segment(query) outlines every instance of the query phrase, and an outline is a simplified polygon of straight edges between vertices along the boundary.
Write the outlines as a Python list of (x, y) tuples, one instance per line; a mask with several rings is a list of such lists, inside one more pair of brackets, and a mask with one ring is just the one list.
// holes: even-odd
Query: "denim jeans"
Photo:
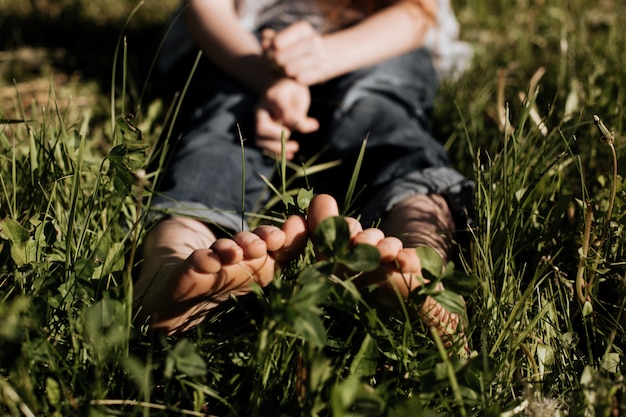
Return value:
[[(310, 114), (321, 122), (320, 130), (311, 134), (294, 134), (291, 138), (300, 142), (301, 158), (307, 158), (323, 150), (321, 162), (340, 159), (343, 164), (308, 179), (316, 193), (327, 192), (343, 201), (363, 141), (367, 138), (367, 145), (357, 187), (359, 211), (363, 222), (368, 225), (380, 218), (397, 203), (412, 195), (434, 193), (444, 195), (454, 213), (462, 215), (471, 206), (473, 184), (452, 168), (443, 147), (428, 131), (428, 119), (438, 82), (429, 51), (420, 49), (367, 68), (337, 78), (311, 88), (312, 101)], [(196, 218), (234, 232), (248, 227), (242, 220), (242, 206), (246, 212), (252, 211), (270, 195), (261, 176), (270, 177), (277, 163), (254, 146), (254, 106), (258, 98), (253, 92), (213, 67), (203, 58), (192, 80), (183, 108), (183, 136), (174, 146), (172, 158), (164, 174), (151, 209), (154, 215), (182, 215)], [(189, 67), (182, 67), (180, 75), (173, 77), (185, 79)], [(240, 138), (244, 140), (243, 165)]]

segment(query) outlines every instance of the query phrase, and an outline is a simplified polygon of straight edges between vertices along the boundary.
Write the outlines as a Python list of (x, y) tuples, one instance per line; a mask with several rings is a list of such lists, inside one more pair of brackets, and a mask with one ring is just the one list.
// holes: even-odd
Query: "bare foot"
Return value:
[[(404, 248), (402, 242), (398, 238), (386, 236), (380, 229), (367, 229), (363, 230), (361, 224), (353, 218), (346, 217), (351, 233), (352, 244), (364, 243), (375, 247), (379, 250), (381, 257), (380, 266), (372, 272), (364, 273), (355, 280), (356, 284), (360, 286), (376, 285), (379, 289), (381, 301), (388, 304), (397, 305), (399, 298), (407, 300), (410, 294), (428, 281), (424, 280), (422, 276), (421, 262), (414, 248)], [(420, 317), (428, 327), (434, 327), (442, 337), (446, 338), (455, 333), (459, 324), (459, 318), (457, 314), (450, 313), (431, 297), (427, 297), (421, 307), (419, 313)], [(308, 222), (309, 230), (313, 233), (322, 221), (327, 218), (339, 215), (336, 199), (328, 195), (317, 195), (310, 203), (308, 211)]]
[[(179, 218), (175, 221), (191, 224), (191, 227), (175, 227), (165, 224), (147, 236), (144, 260), (145, 265), (135, 287), (137, 292), (136, 303), (139, 308), (138, 316), (141, 321), (150, 318), (152, 328), (164, 331), (170, 334), (188, 330), (202, 321), (210, 309), (227, 299), (231, 294), (240, 295), (250, 291), (250, 283), (255, 282), (262, 287), (271, 283), (277, 269), (302, 252), (308, 239), (306, 222), (299, 216), (292, 216), (279, 228), (272, 226), (261, 226), (253, 232), (240, 232), (231, 239), (217, 239), (209, 247), (192, 249), (190, 254), (185, 252), (186, 240), (195, 238), (193, 230), (198, 230), (198, 235), (205, 232), (198, 228), (198, 224), (207, 229), (204, 225), (194, 220)], [(155, 270), (152, 262), (161, 262)], [(159, 258), (151, 256), (151, 249)]]

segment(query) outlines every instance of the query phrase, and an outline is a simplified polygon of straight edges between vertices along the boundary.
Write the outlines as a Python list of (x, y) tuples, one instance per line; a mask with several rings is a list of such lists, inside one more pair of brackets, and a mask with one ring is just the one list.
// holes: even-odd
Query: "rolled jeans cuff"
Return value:
[(149, 213), (148, 223), (153, 223), (167, 217), (178, 216), (192, 218), (202, 222), (208, 225), (212, 225), (221, 230), (228, 232), (236, 232), (249, 229), (245, 221), (242, 222), (242, 214), (232, 211), (221, 209), (210, 208), (203, 204), (198, 202), (180, 201), (165, 202), (161, 201), (151, 206)]
[(433, 167), (418, 171), (412, 171), (400, 178), (392, 181), (375, 194), (362, 211), (363, 224), (372, 224), (383, 217), (397, 204), (414, 195), (423, 195), (434, 194), (441, 195), (447, 202), (458, 227), (464, 227), (471, 223), (473, 215), (472, 211), (474, 192), (474, 183), (455, 170), (449, 167)]

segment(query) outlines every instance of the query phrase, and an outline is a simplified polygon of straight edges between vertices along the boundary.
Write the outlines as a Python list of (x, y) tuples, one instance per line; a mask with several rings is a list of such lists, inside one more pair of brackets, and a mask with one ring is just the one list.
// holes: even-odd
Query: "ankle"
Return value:
[(145, 296), (149, 290), (161, 287), (176, 266), (185, 260), (195, 249), (208, 248), (216, 240), (215, 235), (204, 223), (190, 218), (180, 217), (171, 217), (160, 221), (154, 225), (144, 238), (142, 252), (142, 263), (137, 281), (135, 283), (135, 294), (137, 298)]
[(446, 261), (452, 246), (452, 236), (455, 226), (453, 217), (445, 199), (441, 196), (436, 194), (423, 195), (419, 194), (410, 197), (395, 205), (386, 215), (381, 224), (381, 228), (388, 236), (395, 236), (402, 240), (404, 247), (410, 248), (425, 246), (432, 248)]

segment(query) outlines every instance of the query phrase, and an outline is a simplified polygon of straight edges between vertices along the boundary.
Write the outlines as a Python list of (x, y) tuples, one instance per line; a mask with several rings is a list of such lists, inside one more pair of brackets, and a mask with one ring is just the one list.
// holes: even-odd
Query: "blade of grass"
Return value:
[(365, 138), (362, 143), (358, 157), (354, 167), (349, 185), (345, 195), (344, 203), (343, 207), (342, 214), (346, 214), (354, 201), (353, 201), (356, 185), (362, 164), (363, 159), (367, 144), (367, 138)]
[[(111, 136), (113, 137), (116, 125), (116, 97), (115, 93), (116, 89), (116, 78), (119, 52), (121, 44), (125, 42), (125, 36), (124, 34), (128, 26), (135, 15), (144, 4), (146, 0), (140, 0), (131, 12), (125, 22), (122, 30), (120, 33), (113, 56), (113, 59), (111, 75), (111, 93), (110, 114), (111, 112), (110, 122)], [(126, 70), (126, 65), (124, 65), (124, 75)], [(121, 98), (125, 99), (125, 95)]]

